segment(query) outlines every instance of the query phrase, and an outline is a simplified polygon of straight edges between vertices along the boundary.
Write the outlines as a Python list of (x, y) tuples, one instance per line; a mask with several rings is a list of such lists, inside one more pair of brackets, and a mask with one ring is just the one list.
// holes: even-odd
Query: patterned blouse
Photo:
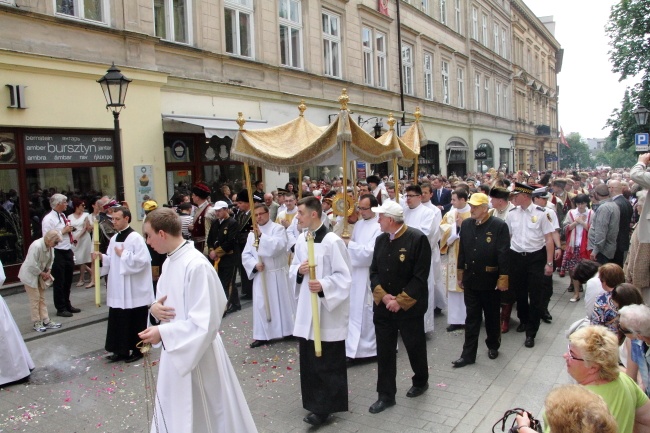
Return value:
[(605, 292), (596, 299), (593, 312), (591, 318), (591, 325), (601, 325), (606, 327), (611, 331), (618, 335), (618, 311), (611, 298), (611, 292)]

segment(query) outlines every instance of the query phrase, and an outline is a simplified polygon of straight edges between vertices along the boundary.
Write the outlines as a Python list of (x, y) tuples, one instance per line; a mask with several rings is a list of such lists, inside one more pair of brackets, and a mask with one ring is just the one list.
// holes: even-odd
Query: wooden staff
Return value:
[(395, 195), (395, 201), (398, 205), (399, 203), (399, 188), (400, 184), (399, 177), (399, 170), (397, 162), (397, 157), (393, 157), (393, 163), (394, 177), (396, 194)]
[[(248, 198), (255, 239), (253, 246), (259, 251), (259, 238), (257, 234), (258, 230), (258, 227), (256, 219), (254, 215), (254, 204), (252, 192), (250, 175), (248, 163), (244, 162), (244, 169), (245, 177), (248, 193)], [(262, 271), (259, 276), (261, 279), (262, 290), (264, 299), (266, 318), (269, 323), (272, 320), (271, 315), (267, 288), (264, 271)], [(258, 263), (263, 263), (260, 257), (258, 252)], [(246, 276), (242, 274), (241, 278), (246, 278)]]
[[(311, 292), (312, 323), (313, 327), (314, 341), (315, 353), (316, 357), (322, 357), (322, 350), (318, 301), (318, 296), (316, 292)], [(307, 229), (306, 237), (308, 248), (308, 260), (310, 281), (316, 281), (316, 266), (314, 248), (314, 236), (311, 230)]]
[[(95, 300), (97, 307), (101, 307), (101, 301), (100, 286), (101, 282), (100, 269), (100, 256), (97, 256), (93, 264), (94, 268), (95, 288)], [(100, 250), (100, 242), (99, 237), (100, 235), (99, 230), (100, 230), (98, 221), (99, 215), (94, 219), (93, 233), (93, 237), (94, 251), (99, 254)]]
[[(344, 224), (342, 233), (341, 238), (345, 239), (349, 239), (351, 235), (348, 230), (348, 210), (347, 181), (348, 177), (347, 170), (347, 142), (344, 141), (342, 144), (342, 156), (343, 178), (343, 204), (344, 202), (343, 211), (343, 222)], [(353, 186), (352, 184), (354, 195), (354, 183)]]
[(303, 193), (302, 187), (302, 183), (303, 173), (302, 168), (299, 168), (298, 171), (298, 182), (297, 189), (298, 187), (297, 195), (297, 199), (298, 201), (302, 199), (302, 191)]

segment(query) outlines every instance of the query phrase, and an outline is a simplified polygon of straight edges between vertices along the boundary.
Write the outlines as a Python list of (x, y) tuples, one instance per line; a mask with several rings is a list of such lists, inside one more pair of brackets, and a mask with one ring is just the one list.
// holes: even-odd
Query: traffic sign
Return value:
[(648, 133), (636, 133), (635, 136), (635, 141), (636, 151), (639, 152), (647, 152), (649, 149), (650, 134)]

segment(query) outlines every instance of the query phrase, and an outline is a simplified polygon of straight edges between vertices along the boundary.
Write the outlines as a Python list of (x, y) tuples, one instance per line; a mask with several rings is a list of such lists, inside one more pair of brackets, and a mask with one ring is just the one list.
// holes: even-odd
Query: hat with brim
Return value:
[(383, 203), (381, 206), (371, 208), (372, 211), (377, 214), (385, 214), (386, 216), (402, 218), (403, 216), (403, 208), (398, 204), (394, 202), (391, 201)]
[(533, 189), (530, 185), (523, 183), (515, 182), (515, 184), (512, 193), (514, 194), (518, 194), (522, 193), (532, 195), (534, 188)]
[(216, 210), (226, 209), (229, 207), (227, 203), (224, 201), (218, 201), (214, 204), (213, 208)]
[(489, 201), (489, 199), (487, 195), (483, 193), (473, 193), (467, 202), (468, 204), (472, 206), (476, 206), (487, 205)]
[(489, 193), (490, 197), (495, 198), (501, 199), (508, 200), (508, 199), (510, 195), (510, 191), (505, 188), (501, 187), (493, 187), (490, 191)]
[(202, 199), (207, 199), (211, 192), (211, 190), (209, 186), (203, 183), (198, 183), (194, 185), (192, 189), (192, 193)]
[(556, 178), (556, 179), (552, 181), (552, 185), (555, 186), (563, 188), (565, 187), (567, 183), (567, 179), (563, 178)]
[(120, 205), (119, 204), (116, 200), (110, 200), (109, 202), (103, 205), (103, 209), (106, 210), (112, 207), (116, 207)]
[(541, 187), (534, 190), (532, 196), (534, 198), (541, 198), (548, 199), (552, 196), (551, 195), (545, 187)]
[(158, 205), (156, 201), (152, 200), (148, 200), (143, 203), (142, 206), (145, 212), (150, 212), (158, 208)]

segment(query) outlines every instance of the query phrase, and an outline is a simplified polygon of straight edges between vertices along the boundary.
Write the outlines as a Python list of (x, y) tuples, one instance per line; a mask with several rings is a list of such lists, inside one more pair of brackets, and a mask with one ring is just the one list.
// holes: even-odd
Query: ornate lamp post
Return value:
[(113, 63), (104, 76), (96, 81), (100, 84), (106, 100), (106, 108), (112, 111), (114, 119), (114, 136), (113, 140), (116, 184), (116, 199), (120, 202), (124, 201), (124, 185), (122, 161), (121, 142), (119, 116), (121, 109), (125, 107), (125, 99), (129, 84), (132, 80), (125, 77)]
[(511, 172), (511, 173), (515, 172), (516, 168), (515, 163), (515, 151), (516, 139), (514, 135), (509, 139), (510, 144), (510, 148), (512, 152)]
[(641, 126), (645, 126), (647, 123), (650, 112), (650, 110), (649, 110), (642, 105), (639, 105), (633, 112), (637, 125)]

